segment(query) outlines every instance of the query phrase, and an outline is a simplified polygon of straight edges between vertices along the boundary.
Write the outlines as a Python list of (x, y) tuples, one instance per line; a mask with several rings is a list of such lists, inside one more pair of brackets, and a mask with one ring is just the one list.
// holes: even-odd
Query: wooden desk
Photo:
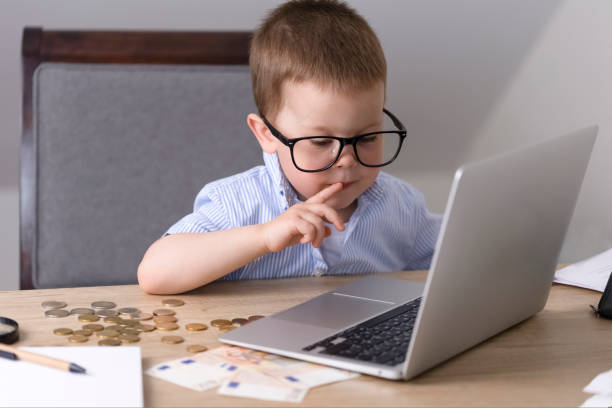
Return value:
[[(308, 406), (578, 406), (590, 396), (581, 390), (597, 374), (612, 368), (612, 321), (595, 318), (587, 306), (598, 302), (601, 293), (573, 287), (554, 285), (545, 310), (526, 321), (408, 382), (389, 381), (363, 375), (356, 379), (312, 389), (301, 405)], [(144, 370), (163, 361), (187, 356), (185, 344), (202, 343), (211, 348), (220, 345), (216, 338), (218, 331), (214, 328), (198, 333), (187, 332), (184, 328), (185, 323), (198, 321), (208, 323), (215, 318), (243, 317), (255, 314), (271, 314), (341, 285), (358, 277), (324, 277), (215, 283), (184, 295), (172, 296), (184, 300), (186, 305), (176, 309), (181, 329), (172, 333), (186, 337), (186, 343), (177, 345), (161, 344), (160, 339), (165, 333), (157, 332), (143, 333), (141, 343)], [(76, 328), (81, 326), (74, 316), (61, 319), (45, 318), (40, 303), (46, 300), (62, 300), (68, 303), (68, 308), (87, 307), (94, 300), (111, 300), (121, 307), (133, 306), (148, 311), (161, 307), (160, 300), (169, 296), (154, 296), (145, 294), (136, 286), (100, 287), (0, 292), (0, 315), (11, 317), (20, 323), (21, 340), (16, 344), (20, 346), (53, 346), (68, 345), (67, 339), (52, 334), (53, 328), (64, 327)], [(146, 406), (278, 406), (278, 403), (217, 395), (215, 389), (204, 392), (197, 392), (144, 375), (144, 396)], [(416, 281), (424, 281), (427, 273), (420, 271), (389, 274)], [(96, 340), (92, 339), (86, 345), (94, 345)]]

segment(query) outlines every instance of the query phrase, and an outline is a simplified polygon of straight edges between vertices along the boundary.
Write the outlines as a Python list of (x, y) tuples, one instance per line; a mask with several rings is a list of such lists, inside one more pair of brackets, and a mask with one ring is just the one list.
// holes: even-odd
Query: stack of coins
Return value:
[(222, 319), (216, 319), (210, 322), (212, 326), (217, 328), (221, 332), (226, 332), (235, 328), (249, 323), (262, 318), (265, 316), (259, 315), (253, 315), (246, 318), (233, 318), (232, 320)]

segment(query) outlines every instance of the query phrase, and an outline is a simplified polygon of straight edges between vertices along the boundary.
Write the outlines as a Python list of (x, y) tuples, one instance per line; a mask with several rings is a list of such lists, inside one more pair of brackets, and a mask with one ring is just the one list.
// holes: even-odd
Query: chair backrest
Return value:
[(23, 128), (21, 148), (20, 199), (20, 285), (22, 289), (135, 283), (137, 267), (147, 247), (184, 215), (191, 212), (195, 196), (204, 184), (263, 163), (261, 150), (245, 123), (246, 114), (257, 111), (253, 102), (248, 65), (249, 32), (173, 32), (49, 31), (38, 28), (26, 28), (23, 35), (22, 52), (23, 86)]

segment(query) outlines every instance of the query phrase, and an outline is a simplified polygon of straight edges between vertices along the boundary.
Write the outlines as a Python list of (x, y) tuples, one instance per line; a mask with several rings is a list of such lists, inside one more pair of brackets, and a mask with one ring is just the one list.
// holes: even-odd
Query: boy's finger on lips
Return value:
[(320, 191), (316, 194), (309, 198), (306, 202), (309, 203), (323, 203), (329, 199), (343, 188), (343, 184), (339, 182), (328, 186)]

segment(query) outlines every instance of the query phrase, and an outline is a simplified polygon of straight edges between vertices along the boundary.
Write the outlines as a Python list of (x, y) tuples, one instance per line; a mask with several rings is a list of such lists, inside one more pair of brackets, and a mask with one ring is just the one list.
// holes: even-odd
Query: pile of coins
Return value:
[[(77, 308), (66, 310), (67, 303), (59, 301), (45, 301), (41, 305), (45, 311), (45, 315), (50, 318), (62, 318), (76, 314), (78, 322), (84, 323), (80, 329), (76, 330), (64, 327), (57, 328), (52, 332), (56, 335), (66, 337), (70, 343), (84, 343), (94, 336), (98, 339), (98, 346), (119, 346), (123, 344), (133, 344), (139, 342), (141, 333), (151, 332), (155, 330), (171, 332), (180, 328), (175, 311), (168, 308), (175, 308), (185, 305), (181, 299), (165, 299), (160, 303), (167, 308), (160, 308), (148, 313), (133, 307), (125, 307), (116, 309), (117, 305), (113, 302), (107, 301), (96, 301), (91, 303), (90, 308)], [(211, 326), (216, 327), (221, 333), (249, 323), (265, 316), (255, 315), (247, 318), (235, 318), (231, 320), (221, 319), (216, 319), (210, 322)], [(181, 344), (186, 340), (182, 337), (177, 335), (166, 335), (161, 338), (161, 342), (167, 344)], [(187, 331), (196, 332), (207, 330), (208, 326), (203, 323), (189, 323), (184, 326)], [(187, 345), (187, 351), (191, 353), (199, 353), (207, 350), (206, 346), (198, 344)], [(143, 323), (151, 320), (154, 324)], [(105, 327), (102, 323), (107, 323)]]
[(223, 319), (216, 319), (210, 322), (212, 326), (217, 328), (221, 332), (226, 332), (240, 326), (242, 326), (256, 320), (263, 318), (265, 316), (258, 315), (254, 315), (247, 318), (235, 318), (231, 320)]
[[(107, 301), (96, 301), (91, 303), (91, 308), (76, 308), (69, 311), (64, 308), (68, 305), (64, 302), (54, 301), (47, 301), (42, 303), (46, 316), (52, 318), (61, 318), (76, 314), (78, 322), (84, 323), (80, 329), (76, 330), (63, 327), (57, 328), (52, 332), (59, 336), (64, 336), (72, 343), (86, 343), (91, 336), (97, 338), (99, 346), (119, 346), (123, 344), (133, 344), (139, 342), (141, 333), (151, 332), (155, 330), (168, 331), (177, 330), (179, 326), (173, 310), (167, 309), (158, 309), (149, 314), (133, 307), (125, 307), (116, 309), (117, 305), (113, 302)], [(161, 342), (168, 344), (176, 344), (181, 343), (185, 340), (179, 336), (163, 336)], [(184, 302), (178, 299), (166, 299), (162, 301), (163, 306), (176, 307), (183, 306)], [(193, 345), (188, 347), (188, 351), (193, 352), (206, 351), (206, 347), (202, 345)], [(154, 325), (145, 322), (153, 319)], [(107, 323), (106, 327), (101, 323)], [(198, 325), (202, 323), (192, 323)]]

